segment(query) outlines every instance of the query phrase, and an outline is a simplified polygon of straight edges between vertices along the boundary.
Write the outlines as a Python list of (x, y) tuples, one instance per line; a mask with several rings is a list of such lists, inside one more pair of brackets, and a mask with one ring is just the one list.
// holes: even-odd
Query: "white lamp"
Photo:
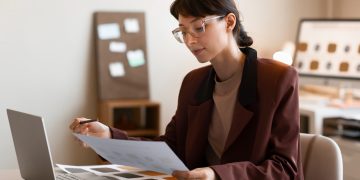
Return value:
[(286, 64), (289, 65), (291, 65), (293, 61), (292, 57), (295, 49), (295, 47), (294, 43), (290, 42), (286, 42), (283, 47), (281, 51), (278, 51), (273, 54), (273, 59)]

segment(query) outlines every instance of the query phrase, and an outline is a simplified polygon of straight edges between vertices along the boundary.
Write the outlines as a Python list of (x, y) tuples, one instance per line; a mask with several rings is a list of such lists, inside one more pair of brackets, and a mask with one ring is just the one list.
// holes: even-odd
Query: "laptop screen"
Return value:
[(47, 138), (42, 118), (38, 116), (33, 115), (8, 109), (7, 108), (7, 113), (9, 121), (11, 131), (16, 153), (21, 175), (25, 179), (48, 179), (50, 180), (55, 179), (54, 176), (53, 166), (48, 144), (47, 142)]

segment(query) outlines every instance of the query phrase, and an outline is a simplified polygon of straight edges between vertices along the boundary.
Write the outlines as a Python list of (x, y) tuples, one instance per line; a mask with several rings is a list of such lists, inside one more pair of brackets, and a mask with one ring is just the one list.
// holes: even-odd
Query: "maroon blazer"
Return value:
[[(246, 55), (242, 79), (238, 95), (238, 100), (235, 106), (232, 125), (225, 145), (225, 149), (221, 159), (221, 165), (210, 166), (221, 179), (228, 180), (253, 179), (257, 180), (264, 179), (303, 179), (299, 143), (299, 118), (298, 95), (298, 78), (296, 70), (291, 67), (275, 61), (266, 59), (258, 59), (256, 51), (250, 47), (241, 49)], [(177, 110), (171, 121), (167, 126), (165, 134), (155, 139), (165, 141), (185, 164), (190, 169), (209, 166), (205, 154), (208, 143), (208, 134), (214, 103), (213, 98), (214, 80), (215, 72), (212, 66), (206, 66), (192, 71), (186, 75), (182, 83), (179, 95)], [(117, 129), (111, 128), (112, 137), (123, 139), (138, 139), (128, 137), (125, 132)]]

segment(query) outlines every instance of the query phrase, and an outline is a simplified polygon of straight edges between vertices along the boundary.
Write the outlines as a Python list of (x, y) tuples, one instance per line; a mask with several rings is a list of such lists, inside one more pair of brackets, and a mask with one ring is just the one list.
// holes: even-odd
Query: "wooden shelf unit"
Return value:
[(160, 104), (159, 103), (147, 100), (107, 100), (99, 102), (99, 118), (101, 122), (107, 125), (123, 130), (127, 132), (129, 136), (154, 137), (159, 135)]

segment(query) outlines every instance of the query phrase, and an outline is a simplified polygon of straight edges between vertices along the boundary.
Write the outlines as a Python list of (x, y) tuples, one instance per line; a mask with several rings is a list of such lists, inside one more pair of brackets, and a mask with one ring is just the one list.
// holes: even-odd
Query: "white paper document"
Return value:
[(71, 165), (56, 164), (59, 169), (63, 172), (67, 173), (74, 174), (78, 177), (88, 180), (101, 180), (124, 179), (135, 179), (148, 180), (152, 179), (157, 180), (162, 180), (167, 179), (173, 176), (169, 175), (152, 171), (146, 170), (141, 169), (128, 166), (118, 165), (115, 164), (99, 165), (75, 166)]
[(137, 141), (125, 140), (107, 139), (99, 138), (77, 134), (73, 134), (88, 145), (98, 154), (113, 164), (123, 165), (136, 167), (147, 170), (150, 170), (167, 174), (171, 174), (174, 170), (187, 171), (189, 170), (169, 147), (165, 142), (151, 141)]
[(121, 77), (125, 75), (125, 69), (123, 63), (119, 62), (114, 62), (109, 64), (109, 69), (111, 77)]
[(111, 42), (110, 42), (109, 46), (109, 50), (112, 52), (118, 53), (122, 53), (126, 51), (127, 45), (126, 47), (126, 43), (122, 42), (119, 42), (113, 41)]
[(141, 66), (145, 64), (144, 52), (140, 49), (136, 50), (130, 51), (127, 52), (127, 58), (130, 66), (133, 67), (137, 67)]
[(120, 29), (119, 24), (115, 23), (110, 23), (108, 24), (101, 24), (97, 26), (98, 35), (99, 39), (103, 40), (112, 39), (120, 38)]
[(140, 28), (139, 27), (139, 23), (137, 19), (135, 18), (128, 18), (124, 20), (125, 31), (128, 33), (138, 33)]

